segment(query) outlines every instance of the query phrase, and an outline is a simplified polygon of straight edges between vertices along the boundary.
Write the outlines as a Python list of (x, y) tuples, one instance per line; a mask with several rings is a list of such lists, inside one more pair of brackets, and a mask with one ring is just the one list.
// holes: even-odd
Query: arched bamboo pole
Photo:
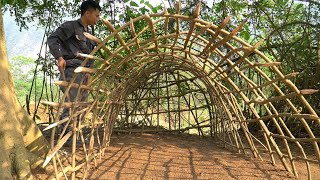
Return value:
[[(310, 180), (311, 176), (310, 163), (320, 163), (320, 154), (318, 145), (320, 137), (316, 137), (309, 125), (309, 121), (320, 125), (320, 118), (305, 99), (304, 96), (318, 92), (318, 90), (300, 90), (289, 80), (297, 75), (297, 73), (285, 75), (278, 69), (280, 63), (270, 59), (258, 50), (263, 40), (252, 46), (236, 36), (241, 29), (245, 22), (243, 22), (231, 32), (224, 30), (231, 17), (228, 17), (218, 26), (197, 18), (200, 11), (200, 3), (196, 7), (192, 17), (188, 17), (180, 14), (180, 6), (178, 2), (176, 14), (169, 14), (164, 8), (164, 13), (145, 15), (132, 19), (117, 29), (107, 20), (102, 20), (111, 35), (102, 40), (89, 34), (84, 35), (98, 44), (96, 48), (89, 54), (78, 54), (86, 58), (82, 64), (95, 59), (102, 65), (94, 69), (82, 67), (77, 68), (71, 82), (58, 81), (57, 85), (67, 87), (66, 92), (73, 88), (89, 91), (92, 96), (88, 102), (64, 102), (65, 94), (60, 103), (48, 102), (43, 103), (57, 107), (59, 112), (64, 107), (70, 107), (71, 116), (60, 121), (58, 112), (53, 124), (46, 129), (53, 129), (51, 143), (52, 148), (48, 155), (44, 165), (52, 161), (56, 172), (56, 178), (72, 174), (72, 179), (81, 168), (84, 179), (91, 165), (96, 165), (97, 161), (104, 155), (104, 150), (108, 147), (113, 129), (115, 124), (133, 123), (140, 115), (144, 118), (142, 122), (142, 130), (133, 129), (131, 125), (129, 132), (148, 132), (171, 131), (184, 132), (195, 128), (199, 134), (204, 135), (206, 128), (211, 130), (208, 134), (225, 145), (245, 154), (249, 151), (255, 157), (261, 157), (261, 150), (256, 145), (262, 145), (264, 151), (269, 153), (271, 162), (275, 164), (278, 159), (286, 169), (297, 176), (299, 171), (296, 167), (294, 162), (298, 159), (305, 161)], [(59, 150), (70, 136), (73, 140), (71, 163), (66, 163), (65, 159)], [(307, 136), (297, 138), (286, 123), (290, 118), (302, 125)], [(73, 81), (79, 73), (91, 73), (94, 77), (88, 85), (77, 84)], [(71, 125), (73, 130), (55, 139), (55, 127), (62, 124)], [(316, 159), (309, 158), (303, 146), (304, 142), (312, 145)], [(249, 126), (257, 126), (264, 135), (259, 139)], [(160, 116), (168, 118), (164, 121), (170, 124), (164, 129), (160, 129)], [(117, 47), (112, 50), (107, 45), (112, 39), (119, 42)], [(132, 37), (127, 40), (121, 39), (121, 32), (129, 32)], [(152, 125), (156, 123), (156, 129), (145, 129), (146, 122)], [(148, 25), (139, 29), (134, 25), (141, 22)], [(104, 54), (104, 58), (96, 56), (98, 49)], [(83, 145), (76, 145), (77, 135), (81, 140)], [(297, 146), (300, 152), (292, 152), (292, 146)], [(285, 87), (291, 92), (283, 92), (280, 85)], [(273, 78), (266, 72), (273, 72), (277, 77)], [(268, 123), (275, 129), (269, 129)], [(124, 129), (116, 129), (124, 133)], [(181, 26), (186, 23), (190, 26)], [(82, 154), (80, 160), (78, 154)], [(203, 112), (208, 115), (202, 116)]]

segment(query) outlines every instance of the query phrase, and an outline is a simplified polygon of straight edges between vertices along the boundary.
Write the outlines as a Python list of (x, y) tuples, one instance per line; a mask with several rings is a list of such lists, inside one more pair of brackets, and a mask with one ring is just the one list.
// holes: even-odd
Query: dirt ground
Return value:
[[(87, 179), (127, 179), (131, 180), (136, 179), (232, 179), (296, 179), (293, 175), (287, 172), (278, 159), (276, 167), (272, 165), (269, 160), (269, 155), (262, 154), (265, 161), (253, 158), (251, 154), (245, 155), (236, 153), (225, 148), (220, 144), (209, 137), (206, 138), (192, 135), (162, 134), (142, 134), (137, 133), (133, 134), (121, 134), (112, 136), (110, 145), (107, 149), (104, 157), (98, 164), (96, 169), (92, 169), (88, 175)], [(305, 163), (300, 161), (295, 162), (299, 175), (299, 179), (308, 179)], [(41, 170), (36, 170), (34, 174), (35, 179), (51, 179), (53, 174), (49, 174)], [(319, 164), (311, 164), (311, 170), (313, 175), (312, 179), (320, 180)], [(309, 155), (313, 155), (312, 151)]]
[[(90, 170), (86, 179), (129, 179), (127, 180), (142, 179), (150, 180), (157, 179), (235, 179), (243, 180), (270, 179), (274, 180), (281, 179), (296, 179), (291, 173), (287, 172), (278, 159), (276, 167), (272, 165), (268, 154), (261, 154), (265, 160), (263, 161), (257, 158), (253, 158), (250, 153), (246, 155), (234, 152), (222, 147), (221, 143), (215, 141), (209, 137), (201, 137), (193, 135), (181, 134), (144, 134), (136, 133), (131, 135), (127, 134), (112, 135), (110, 144), (101, 160), (97, 165), (97, 168)], [(294, 161), (299, 175), (299, 179), (308, 179), (305, 163), (301, 161)], [(35, 179), (53, 179), (55, 174), (37, 170), (35, 173)], [(312, 179), (320, 180), (320, 176), (319, 165), (311, 163)]]
[(212, 139), (188, 135), (179, 136), (175, 135), (143, 134), (125, 135), (114, 135), (111, 140), (111, 144), (106, 153), (105, 159), (100, 162), (97, 169), (93, 170), (89, 173), (88, 179), (180, 179), (256, 179), (294, 179), (294, 177), (286, 171), (281, 165), (275, 166), (266, 161), (261, 161), (242, 154), (235, 153), (222, 148), (219, 144), (212, 142)]
[[(112, 136), (110, 147), (107, 148), (105, 155), (97, 165), (97, 168), (91, 170), (86, 179), (146, 179), (215, 179), (250, 179), (273, 179), (296, 179), (293, 175), (287, 172), (277, 159), (277, 166), (273, 166), (270, 162), (267, 154), (261, 154), (265, 159), (264, 161), (247, 155), (240, 154), (222, 147), (218, 142), (214, 142), (212, 138), (206, 137), (207, 138), (191, 135), (155, 134), (121, 134)], [(304, 162), (297, 161), (295, 162), (299, 175), (299, 179), (309, 179)], [(42, 170), (35, 170), (34, 175), (35, 179), (53, 179), (55, 174), (46, 172)], [(312, 179), (320, 180), (320, 176), (319, 165), (311, 163)]]

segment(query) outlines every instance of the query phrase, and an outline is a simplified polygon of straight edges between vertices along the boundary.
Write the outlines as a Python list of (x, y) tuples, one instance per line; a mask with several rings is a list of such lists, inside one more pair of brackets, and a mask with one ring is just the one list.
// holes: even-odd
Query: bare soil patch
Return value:
[(110, 147), (107, 148), (106, 155), (98, 165), (98, 168), (93, 170), (89, 173), (88, 179), (256, 179), (295, 179), (292, 175), (285, 170), (281, 164), (277, 166), (273, 166), (270, 162), (252, 158), (248, 155), (238, 154), (221, 147), (219, 143), (214, 142), (212, 138), (206, 138), (190, 135), (135, 134), (130, 135), (121, 134), (112, 136)]
[[(210, 137), (201, 137), (193, 135), (183, 134), (144, 134), (137, 133), (133, 134), (121, 134), (112, 136), (110, 145), (106, 150), (105, 156), (98, 162), (97, 167), (90, 170), (86, 179), (168, 179), (255, 179), (296, 179), (293, 175), (285, 170), (276, 155), (275, 157), (277, 165), (272, 165), (268, 154), (260, 152), (262, 156), (265, 160), (263, 161), (257, 158), (253, 158), (250, 154), (245, 155), (241, 153), (237, 153), (224, 148), (220, 142), (216, 142)], [(308, 179), (308, 175), (305, 162), (301, 161), (294, 161), (298, 171), (299, 179)], [(35, 179), (50, 179), (54, 178), (54, 171), (50, 172), (39, 169), (34, 172)], [(310, 163), (312, 175), (312, 179), (320, 179), (319, 163)], [(68, 146), (61, 149), (70, 156), (71, 149)], [(77, 178), (83, 179), (80, 172)]]

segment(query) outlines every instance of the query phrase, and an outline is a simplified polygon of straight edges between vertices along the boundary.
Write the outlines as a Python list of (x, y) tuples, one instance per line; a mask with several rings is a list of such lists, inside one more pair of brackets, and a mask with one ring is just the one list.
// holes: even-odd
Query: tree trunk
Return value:
[(4, 29), (1, 3), (0, 5), (0, 154), (0, 161), (1, 165), (0, 170), (0, 179), (12, 179), (15, 175), (20, 179), (27, 179), (32, 176), (30, 169), (39, 165), (46, 154), (48, 150), (48, 143), (45, 139), (35, 123), (29, 116), (19, 103), (16, 96), (13, 80), (9, 68), (5, 43)]

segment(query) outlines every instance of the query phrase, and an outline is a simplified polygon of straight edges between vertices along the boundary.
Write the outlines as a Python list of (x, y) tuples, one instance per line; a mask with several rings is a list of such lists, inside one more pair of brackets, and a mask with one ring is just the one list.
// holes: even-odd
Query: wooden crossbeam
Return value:
[(54, 107), (59, 107), (61, 103), (61, 108), (62, 107), (69, 108), (75, 107), (79, 107), (88, 106), (92, 104), (94, 102), (68, 102), (60, 103), (47, 101), (41, 101), (42, 104), (47, 105)]
[(306, 89), (304, 90), (300, 90), (300, 93), (295, 93), (295, 92), (284, 95), (273, 97), (266, 99), (262, 99), (264, 98), (259, 97), (256, 99), (249, 101), (248, 104), (254, 103), (257, 104), (265, 104), (271, 102), (282, 100), (290, 98), (292, 98), (299, 95), (299, 94), (304, 95), (302, 94), (307, 95), (308, 95), (318, 92), (319, 90), (310, 89)]

